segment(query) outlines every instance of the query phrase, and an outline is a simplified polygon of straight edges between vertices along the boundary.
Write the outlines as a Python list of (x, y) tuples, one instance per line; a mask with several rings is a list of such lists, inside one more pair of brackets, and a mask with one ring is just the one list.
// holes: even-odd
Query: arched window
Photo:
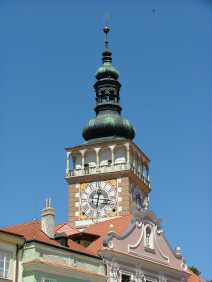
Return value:
[(72, 156), (73, 162), (73, 168), (77, 170), (82, 169), (82, 159), (81, 154), (78, 153)]
[(112, 151), (108, 148), (104, 148), (100, 150), (99, 155), (100, 166), (105, 166), (111, 164), (112, 157), (111, 152)]
[(142, 165), (140, 161), (138, 163), (138, 174), (140, 178), (142, 174)]
[(95, 167), (96, 165), (96, 152), (92, 150), (93, 151), (90, 151), (86, 152), (85, 157), (85, 165), (87, 165), (89, 167)]
[(143, 163), (143, 174), (144, 178), (147, 178), (147, 168)]
[(124, 146), (120, 147), (115, 148), (114, 152), (115, 158), (115, 164), (125, 163), (126, 161), (126, 150)]
[(137, 173), (138, 169), (138, 159), (136, 153), (134, 156), (134, 173)]

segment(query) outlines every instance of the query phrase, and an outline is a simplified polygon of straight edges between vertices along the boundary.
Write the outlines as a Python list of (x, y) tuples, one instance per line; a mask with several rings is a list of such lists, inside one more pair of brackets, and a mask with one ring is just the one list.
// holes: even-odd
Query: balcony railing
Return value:
[(149, 188), (150, 186), (150, 182), (146, 176), (142, 175), (140, 171), (136, 170), (136, 169), (132, 164), (126, 163), (121, 163), (119, 164), (113, 164), (115, 165), (110, 164), (97, 167), (86, 167), (83, 169), (78, 169), (68, 170), (66, 173), (66, 177), (72, 177), (89, 175), (105, 173), (120, 171), (130, 170), (134, 172)]

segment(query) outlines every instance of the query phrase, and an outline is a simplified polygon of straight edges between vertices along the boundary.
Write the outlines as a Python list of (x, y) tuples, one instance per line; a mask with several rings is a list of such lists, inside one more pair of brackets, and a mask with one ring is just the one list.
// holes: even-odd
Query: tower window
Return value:
[(100, 166), (107, 166), (109, 165), (109, 161), (112, 160), (112, 156), (111, 151), (109, 148), (105, 148), (101, 150), (100, 149), (99, 158), (100, 162)]
[(115, 164), (125, 163), (126, 161), (126, 150), (124, 146), (120, 146), (120, 147), (115, 148), (114, 152), (115, 158)]

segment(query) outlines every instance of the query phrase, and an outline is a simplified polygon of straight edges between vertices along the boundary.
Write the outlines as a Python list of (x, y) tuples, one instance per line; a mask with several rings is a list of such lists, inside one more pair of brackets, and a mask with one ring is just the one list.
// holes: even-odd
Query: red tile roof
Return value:
[(203, 282), (203, 280), (198, 276), (191, 271), (188, 271), (192, 274), (191, 275), (188, 279), (187, 282)]
[(108, 220), (98, 223), (88, 226), (84, 231), (84, 232), (93, 233), (99, 235), (100, 237), (88, 246), (87, 249), (95, 253), (96, 254), (98, 254), (98, 251), (102, 248), (102, 244), (109, 230), (112, 226), (110, 225), (113, 225), (113, 229), (118, 235), (122, 235), (124, 232), (128, 227), (131, 221), (131, 215), (127, 215), (127, 216), (118, 217), (113, 219)]
[(56, 241), (55, 240), (48, 237), (41, 229), (41, 223), (38, 221), (27, 222), (29, 223), (20, 224), (4, 228), (3, 229), (3, 230), (17, 234), (24, 236), (27, 241), (35, 240), (38, 241), (49, 244), (59, 246), (60, 244)]
[[(84, 230), (85, 233), (93, 234), (99, 236), (96, 240), (91, 243), (87, 248), (77, 243), (70, 239), (68, 241), (69, 248), (72, 250), (87, 254), (94, 255), (98, 256), (98, 251), (101, 249), (103, 241), (107, 234), (111, 224), (115, 232), (120, 235), (126, 230), (131, 220), (131, 215), (126, 216), (120, 217), (108, 220), (98, 223), (91, 225)], [(3, 230), (24, 236), (27, 241), (31, 241), (34, 240), (55, 246), (61, 247), (60, 243), (54, 239), (49, 238), (41, 229), (41, 225), (40, 221), (33, 221), (31, 222), (17, 225), (1, 229)], [(57, 233), (65, 233), (69, 236), (71, 236), (78, 233), (83, 234), (75, 228), (69, 224), (60, 224), (56, 226), (55, 231)]]
[(0, 228), (0, 232), (10, 235), (11, 235), (23, 238), (25, 237), (21, 235), (16, 233), (7, 231), (4, 229)]
[[(4, 228), (2, 230), (12, 233), (22, 235), (28, 241), (33, 241), (33, 240), (58, 247), (62, 247), (61, 244), (54, 239), (49, 238), (41, 229), (41, 223), (38, 221), (31, 221), (33, 222), (26, 223)], [(69, 239), (68, 241), (68, 245), (71, 250), (75, 251), (89, 255), (96, 255), (91, 251)], [(69, 232), (73, 234), (74, 230), (69, 226), (67, 224), (63, 225), (60, 225), (56, 227), (56, 232), (61, 234), (61, 229), (63, 233), (65, 229), (69, 235)], [(79, 232), (76, 229), (75, 230), (75, 232)]]
[(57, 233), (64, 233), (68, 236), (73, 235), (79, 233), (79, 231), (75, 228), (69, 224), (63, 223), (65, 224), (60, 224), (56, 226), (55, 231)]

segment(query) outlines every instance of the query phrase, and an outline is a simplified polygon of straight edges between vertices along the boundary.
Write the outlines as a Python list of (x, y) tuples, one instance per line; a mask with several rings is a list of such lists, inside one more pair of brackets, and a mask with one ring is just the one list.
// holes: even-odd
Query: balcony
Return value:
[(136, 174), (139, 179), (142, 180), (147, 187), (150, 188), (150, 182), (146, 176), (142, 175), (142, 173), (136, 170), (136, 169), (132, 164), (126, 163), (121, 163), (119, 164), (110, 164), (97, 167), (98, 166), (90, 167), (88, 166), (83, 169), (76, 169), (70, 170), (70, 169), (66, 171), (66, 178), (73, 177), (83, 176), (88, 175), (101, 174), (113, 172), (122, 171), (131, 171), (135, 174)]

